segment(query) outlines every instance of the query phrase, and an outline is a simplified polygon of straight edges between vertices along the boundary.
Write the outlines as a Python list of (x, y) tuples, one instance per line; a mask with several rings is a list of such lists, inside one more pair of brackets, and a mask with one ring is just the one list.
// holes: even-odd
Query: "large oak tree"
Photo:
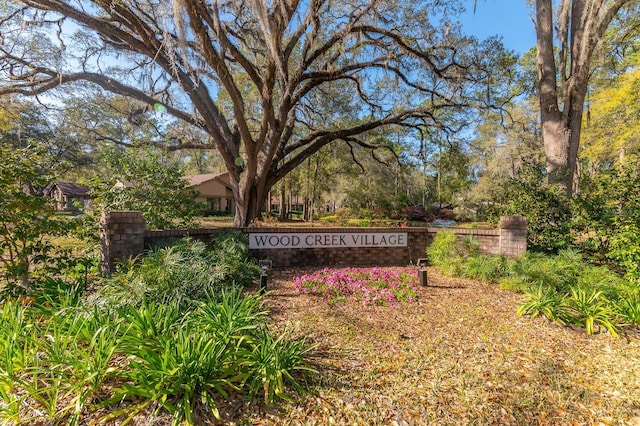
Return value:
[[(568, 193), (573, 192), (581, 134), (581, 130), (585, 101), (592, 69), (594, 56), (601, 45), (607, 30), (615, 18), (626, 8), (631, 9), (638, 6), (638, 0), (535, 0), (536, 15), (535, 20), (537, 39), (537, 61), (539, 81), (538, 90), (540, 106), (542, 133), (547, 163), (547, 175), (550, 183), (559, 183), (565, 185)], [(601, 52), (606, 56), (609, 52)]]
[(502, 66), (514, 64), (495, 40), (479, 44), (475, 39), (461, 36), (458, 26), (446, 17), (457, 8), (457, 1), (329, 0), (18, 0), (0, 6), (0, 29), (0, 94), (14, 93), (35, 97), (50, 91), (90, 83), (105, 91), (125, 96), (148, 105), (147, 112), (160, 111), (199, 130), (203, 137), (174, 136), (161, 142), (170, 149), (193, 148), (216, 149), (220, 153), (229, 172), (236, 202), (235, 225), (246, 225), (259, 215), (271, 187), (320, 148), (335, 141), (374, 148), (381, 144), (378, 132), (415, 130), (417, 138), (426, 127), (442, 127), (439, 111), (499, 105), (495, 98), (509, 72), (495, 76)]

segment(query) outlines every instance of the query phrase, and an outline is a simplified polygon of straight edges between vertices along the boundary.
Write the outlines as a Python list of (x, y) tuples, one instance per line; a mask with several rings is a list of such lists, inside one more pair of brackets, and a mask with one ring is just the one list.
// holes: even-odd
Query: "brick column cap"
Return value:
[(527, 229), (527, 221), (526, 217), (522, 216), (500, 216), (499, 227), (501, 229)]

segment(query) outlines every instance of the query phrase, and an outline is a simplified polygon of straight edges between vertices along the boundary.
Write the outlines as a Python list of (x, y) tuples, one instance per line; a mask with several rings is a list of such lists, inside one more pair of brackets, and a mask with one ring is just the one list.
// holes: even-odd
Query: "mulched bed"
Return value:
[(354, 425), (391, 424), (404, 425), (433, 424), (437, 425), (498, 424), (518, 425), (595, 424), (640, 425), (640, 341), (635, 338), (612, 338), (607, 335), (587, 336), (583, 330), (559, 326), (541, 318), (534, 320), (518, 317), (515, 313), (521, 295), (501, 290), (496, 286), (473, 281), (443, 277), (435, 269), (428, 269), (430, 287), (420, 288), (420, 298), (417, 304), (401, 303), (394, 308), (382, 306), (366, 306), (346, 302), (328, 305), (319, 296), (298, 294), (294, 288), (293, 278), (310, 270), (275, 271), (269, 281), (269, 294), (265, 301), (270, 309), (274, 329), (282, 328), (288, 323), (299, 323), (299, 334), (318, 347), (312, 352), (310, 361), (321, 373), (310, 383), (311, 393), (298, 404), (285, 405), (278, 410), (242, 415), (251, 424), (345, 424)]
[[(296, 396), (299, 402), (270, 407), (233, 398), (219, 405), (223, 424), (238, 425), (607, 425), (640, 425), (640, 340), (636, 337), (614, 339), (607, 335), (588, 336), (580, 329), (559, 326), (542, 318), (531, 319), (519, 317), (515, 313), (521, 296), (489, 284), (443, 277), (435, 269), (428, 269), (430, 287), (420, 287), (418, 303), (400, 302), (396, 307), (372, 306), (342, 302), (328, 305), (320, 296), (296, 293), (293, 278), (312, 270), (292, 270), (272, 271), (268, 284), (269, 293), (265, 300), (271, 311), (270, 321), (274, 331), (297, 323), (297, 335), (318, 346), (310, 354), (309, 361), (320, 373), (310, 378), (308, 395)], [(161, 415), (155, 419), (139, 417), (134, 424), (169, 424), (170, 420)], [(203, 424), (213, 423), (211, 418), (202, 418)]]

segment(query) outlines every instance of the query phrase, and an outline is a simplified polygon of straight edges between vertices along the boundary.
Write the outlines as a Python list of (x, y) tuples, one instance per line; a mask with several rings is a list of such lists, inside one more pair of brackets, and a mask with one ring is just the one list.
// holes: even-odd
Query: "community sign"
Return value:
[(407, 247), (407, 233), (249, 233), (249, 249), (280, 249), (289, 248), (293, 249), (314, 248), (369, 247)]

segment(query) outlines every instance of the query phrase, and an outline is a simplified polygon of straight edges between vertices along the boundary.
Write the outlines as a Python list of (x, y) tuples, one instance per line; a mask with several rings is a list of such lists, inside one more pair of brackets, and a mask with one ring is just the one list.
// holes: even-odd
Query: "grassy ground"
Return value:
[(269, 282), (270, 294), (267, 298), (274, 327), (283, 327), (286, 322), (299, 322), (299, 333), (318, 345), (311, 360), (320, 373), (311, 385), (312, 393), (298, 404), (287, 405), (280, 410), (253, 412), (255, 405), (226, 414), (226, 423), (268, 424), (432, 425), (640, 425), (640, 342), (637, 337), (614, 339), (607, 335), (587, 337), (582, 330), (557, 326), (543, 319), (519, 318), (515, 313), (520, 296), (487, 284), (441, 277), (433, 270), (428, 270), (431, 287), (421, 288), (419, 304), (402, 303), (394, 308), (348, 304), (327, 305), (317, 296), (296, 294), (292, 279), (299, 271), (275, 271)]

